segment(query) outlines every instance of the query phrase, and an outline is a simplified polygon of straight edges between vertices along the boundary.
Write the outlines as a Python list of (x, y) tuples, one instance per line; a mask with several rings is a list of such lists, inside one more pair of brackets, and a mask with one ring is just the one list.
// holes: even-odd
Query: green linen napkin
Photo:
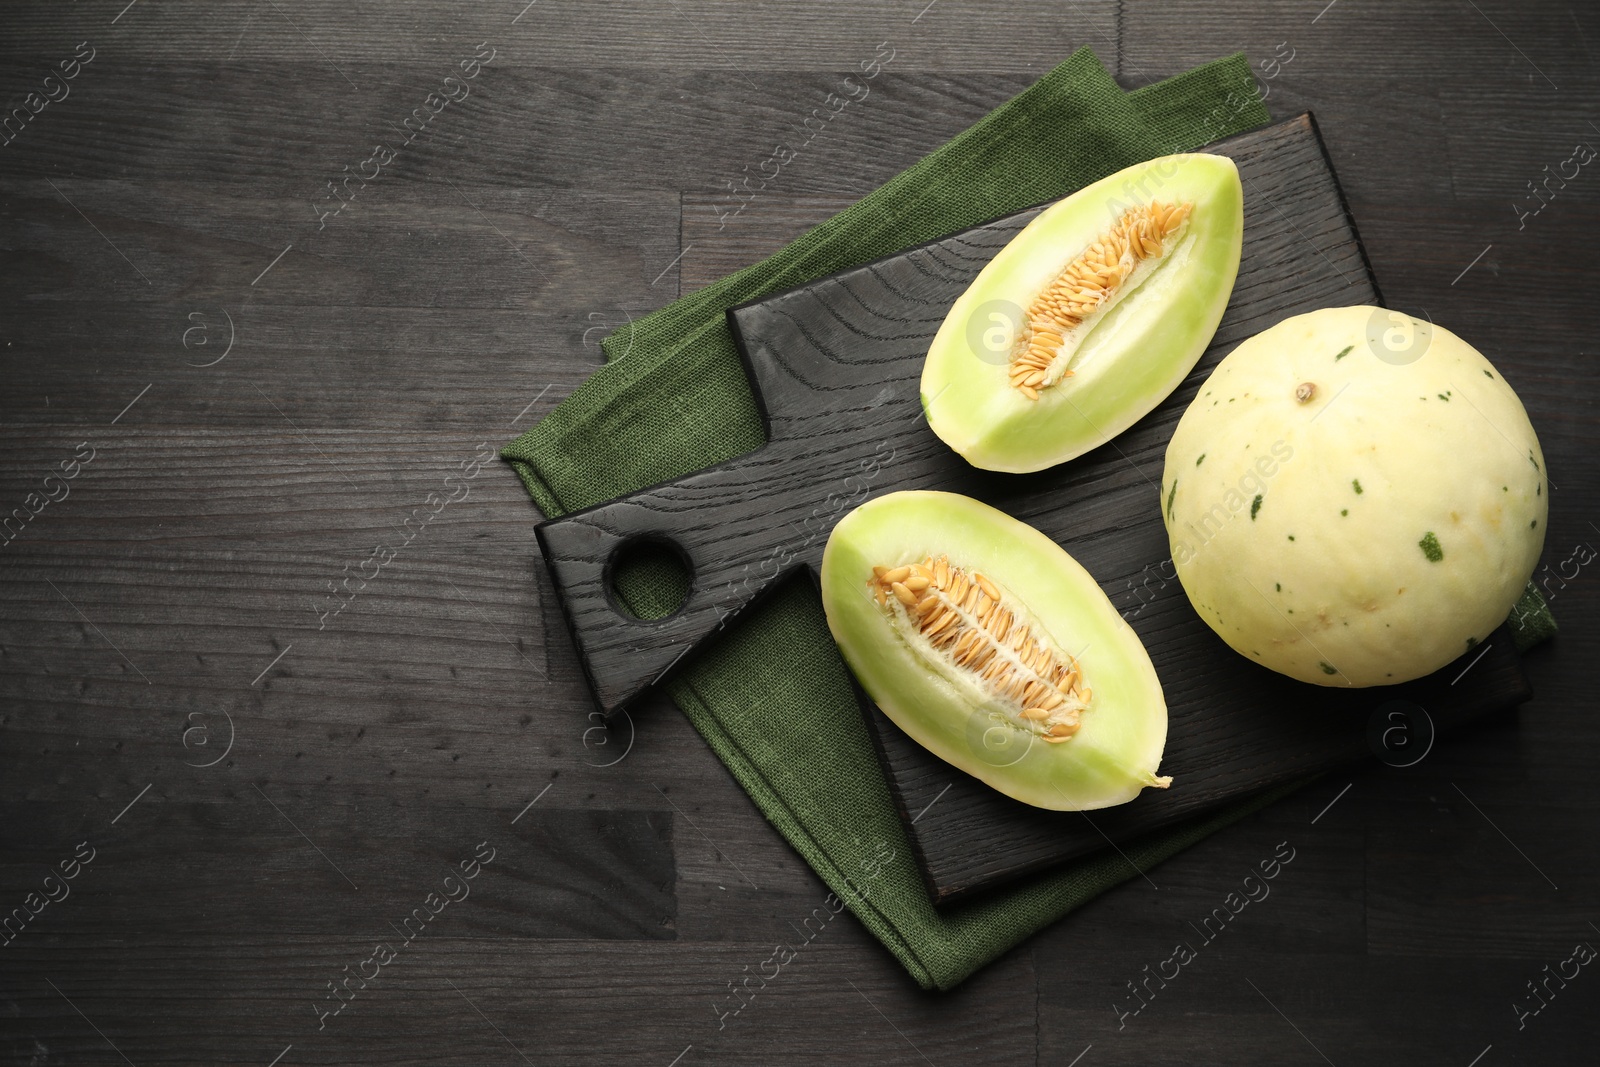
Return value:
[[(724, 317), (725, 308), (911, 247), (1063, 195), (1134, 162), (1195, 147), (1269, 121), (1246, 59), (1238, 54), (1126, 94), (1086, 47), (953, 140), (778, 253), (630, 324), (602, 343), (609, 361), (541, 423), (502, 449), (542, 511), (553, 517), (724, 461), (764, 444), (758, 414)], [(949, 989), (1016, 944), (1085, 902), (1304, 783), (1290, 785), (1148, 835), (1116, 852), (1095, 855), (961, 904), (933, 909), (812, 582), (792, 580), (677, 674), (665, 689), (769, 820), (924, 988)], [(685, 586), (682, 571), (660, 558), (636, 563), (617, 575), (618, 594), (642, 617), (661, 617), (678, 604)], [(1554, 625), (1532, 586), (1512, 622), (1533, 641)]]

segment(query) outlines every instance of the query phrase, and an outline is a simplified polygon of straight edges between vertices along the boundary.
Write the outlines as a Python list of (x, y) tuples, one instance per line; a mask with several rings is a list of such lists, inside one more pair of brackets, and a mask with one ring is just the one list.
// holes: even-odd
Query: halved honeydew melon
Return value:
[(1160, 682), (1144, 647), (1085, 569), (1044, 534), (976, 500), (948, 492), (906, 491), (881, 496), (855, 509), (834, 527), (820, 567), (823, 602), (832, 634), (864, 690), (903, 731), (934, 754), (1020, 802), (1058, 810), (1087, 810), (1125, 803), (1147, 786), (1166, 787), (1171, 780), (1156, 775), (1166, 739), (1167, 713)]
[(1092, 184), (1040, 213), (990, 262), (952, 307), (928, 351), (921, 380), (922, 402), (933, 432), (976, 467), (1007, 472), (1035, 471), (1070, 460), (1108, 441), (1151, 411), (1187, 376), (1209, 344), (1230, 298), (1242, 251), (1243, 199), (1237, 168), (1226, 156), (1181, 153), (1135, 165)]

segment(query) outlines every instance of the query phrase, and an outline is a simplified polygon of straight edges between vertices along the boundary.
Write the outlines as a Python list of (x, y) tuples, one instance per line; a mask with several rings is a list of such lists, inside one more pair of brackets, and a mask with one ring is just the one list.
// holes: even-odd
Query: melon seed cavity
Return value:
[(928, 557), (921, 563), (896, 567), (874, 566), (870, 585), (878, 604), (920, 634), (935, 653), (979, 683), (985, 691), (1012, 705), (1021, 725), (1048, 743), (1063, 743), (1080, 729), (1080, 716), (1092, 698), (1092, 690), (1084, 683), (1076, 661), (1030, 630), (1021, 606), (981, 573), (968, 574), (945, 557)]
[(1073, 260), (1035, 299), (1027, 312), (1027, 328), (1012, 358), (1009, 383), (1030, 400), (1038, 400), (1041, 391), (1074, 374), (1066, 367), (1082, 338), (1084, 321), (1108, 311), (1159, 262), (1190, 215), (1193, 205), (1155, 202), (1126, 210), (1113, 226)]

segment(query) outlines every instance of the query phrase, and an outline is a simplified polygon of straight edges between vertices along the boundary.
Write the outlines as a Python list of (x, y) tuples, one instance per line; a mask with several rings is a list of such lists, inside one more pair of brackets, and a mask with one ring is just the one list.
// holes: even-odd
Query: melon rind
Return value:
[[(1069, 460), (1109, 441), (1151, 411), (1183, 381), (1210, 343), (1233, 290), (1242, 250), (1243, 202), (1238, 168), (1225, 156), (1191, 153), (1166, 156), (1114, 173), (1044, 210), (992, 259), (952, 307), (929, 348), (921, 379), (922, 402), (933, 432), (977, 468), (1006, 472), (1037, 471)], [(1075, 375), (1043, 390), (1038, 400), (1030, 400), (1010, 384), (1007, 364), (973, 345), (986, 328), (1013, 329), (1021, 325), (1021, 311), (1075, 258), (1107, 231), (1127, 208), (1153, 201), (1193, 203), (1193, 210), (1173, 246), (1146, 279), (1088, 331), (1072, 365)], [(998, 300), (1018, 313), (994, 312)]]
[[(1385, 309), (1360, 306), (1320, 310), (1288, 319), (1244, 342), (1220, 362), (1180, 421), (1168, 447), (1160, 501), (1178, 576), (1195, 610), (1236, 652), (1298, 680), (1329, 686), (1394, 685), (1438, 671), (1478, 645), (1508, 616), (1538, 562), (1547, 529), (1548, 497), (1543, 451), (1521, 402), (1493, 365), (1472, 346), (1442, 327)], [(1299, 402), (1295, 391), (1308, 382), (1315, 386), (1312, 400)]]
[[(901, 730), (940, 758), (1021, 802), (1055, 810), (1087, 810), (1124, 803), (1153, 783), (1166, 740), (1167, 714), (1160, 681), (1145, 649), (1086, 570), (1041, 532), (991, 507), (961, 495), (926, 490), (890, 493), (861, 505), (836, 525), (824, 550), (820, 584), (829, 627), (851, 669), (866, 692)], [(929, 666), (871, 596), (874, 565), (895, 566), (942, 555), (969, 572), (980, 572), (1023, 601), (1034, 620), (1060, 648), (1074, 656), (1094, 694), (1076, 735), (1062, 745), (1039, 741), (990, 707), (975, 704), (970, 691)]]

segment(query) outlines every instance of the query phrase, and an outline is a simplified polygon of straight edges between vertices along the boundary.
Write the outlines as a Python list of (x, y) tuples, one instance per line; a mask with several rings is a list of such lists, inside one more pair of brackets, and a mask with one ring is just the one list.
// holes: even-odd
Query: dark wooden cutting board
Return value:
[[(1285, 680), (1231, 652), (1194, 613), (1172, 574), (1158, 500), (1164, 450), (1179, 417), (1217, 361), (1237, 343), (1287, 317), (1322, 307), (1381, 302), (1312, 118), (1303, 116), (1210, 146), (1238, 162), (1245, 193), (1244, 249), (1236, 288), (1213, 343), (1193, 373), (1159, 408), (1107, 445), (1060, 467), (1028, 476), (974, 470), (935, 437), (922, 418), (918, 388), (923, 356), (950, 306), (981, 269), (1042, 206), (728, 312), (768, 427), (768, 445), (720, 466), (539, 525), (538, 537), (600, 708), (614, 713), (666, 675), (682, 658), (799, 567), (816, 571), (832, 524), (863, 500), (902, 488), (940, 489), (971, 495), (1003, 509), (1053, 537), (1093, 574), (1145, 643), (1162, 680), (1172, 722), (1162, 771), (1175, 777), (1173, 788), (1094, 815), (1044, 812), (1011, 801), (928, 754), (867, 705), (881, 755), (935, 900), (948, 901), (1289, 779), (1347, 761), (1366, 751), (1366, 725), (1379, 706), (1404, 694), (1442, 727), (1528, 698), (1527, 682), (1503, 631), (1457, 685), (1454, 667), (1399, 694), (1388, 690), (1334, 691)], [(627, 615), (607, 587), (617, 551), (640, 539), (670, 545), (693, 576), (685, 605), (667, 619), (646, 622)]]

